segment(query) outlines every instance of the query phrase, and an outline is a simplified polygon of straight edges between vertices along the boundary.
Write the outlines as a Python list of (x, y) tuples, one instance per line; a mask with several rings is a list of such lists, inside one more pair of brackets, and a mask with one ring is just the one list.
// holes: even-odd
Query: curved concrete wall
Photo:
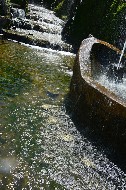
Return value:
[[(103, 45), (96, 44), (101, 42), (100, 41), (92, 37), (83, 41), (78, 52), (73, 70), (73, 76), (71, 82), (70, 95), (73, 102), (74, 111), (84, 126), (86, 125), (97, 132), (99, 135), (104, 136), (106, 140), (111, 142), (114, 146), (119, 147), (125, 151), (126, 151), (126, 102), (122, 101), (117, 95), (106, 88), (99, 83), (93, 80), (92, 73), (92, 61), (96, 62), (96, 65), (99, 64), (95, 59), (93, 61), (91, 56), (93, 52), (92, 51), (95, 45), (95, 50), (101, 49), (105, 46)], [(107, 49), (113, 48), (112, 49), (119, 51), (119, 50), (110, 45), (105, 43)]]

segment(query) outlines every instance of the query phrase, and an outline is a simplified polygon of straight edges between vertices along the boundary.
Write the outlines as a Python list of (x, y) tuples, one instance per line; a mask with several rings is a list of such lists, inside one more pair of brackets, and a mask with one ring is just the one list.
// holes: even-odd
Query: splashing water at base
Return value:
[[(15, 43), (10, 42), (2, 45), (0, 53), (1, 58), (0, 62), (2, 67), (2, 75), (1, 82), (2, 86), (1, 101), (2, 101), (1, 108), (2, 113), (1, 122), (0, 140), (1, 144), (0, 159), (1, 168), (0, 181), (1, 189), (36, 189), (51, 190), (55, 189), (62, 190), (68, 189), (69, 190), (91, 190), (95, 189), (99, 190), (126, 189), (126, 176), (124, 172), (107, 158), (107, 156), (102, 152), (98, 151), (96, 147), (90, 142), (86, 136), (82, 136), (71, 119), (67, 114), (64, 104), (64, 100), (69, 88), (70, 77), (67, 73), (68, 69), (67, 64), (74, 61), (74, 56), (61, 54), (57, 52), (40, 49), (34, 49)], [(55, 99), (47, 95), (47, 91), (48, 91), (54, 94), (60, 94)], [(4, 167), (6, 163), (8, 167)]]
[(97, 81), (98, 82), (102, 85), (106, 87), (108, 89), (113, 92), (122, 100), (126, 101), (126, 78), (123, 78), (121, 82), (116, 82), (115, 80), (111, 80), (105, 75), (107, 74), (104, 74), (100, 75), (100, 76)]
[[(109, 66), (105, 67), (103, 66), (98, 77), (95, 77), (97, 82), (98, 82), (102, 85), (108, 89), (112, 92), (115, 93), (116, 96), (118, 96), (118, 98), (124, 101), (126, 101), (126, 79), (125, 66), (122, 65), (120, 61), (120, 64), (116, 64), (116, 63), (109, 62)], [(124, 60), (123, 63), (124, 64), (125, 64)]]
[[(80, 54), (81, 56), (79, 58), (81, 71), (83, 77), (83, 72), (84, 70), (84, 75), (86, 75), (97, 81), (100, 84), (108, 89), (122, 100), (126, 101), (126, 68), (125, 70), (126, 61), (124, 56), (126, 45), (126, 40), (121, 54), (119, 58), (118, 50), (117, 48), (106, 42), (91, 38), (87, 38), (87, 39), (83, 41), (86, 42), (85, 47), (82, 43), (82, 47), (80, 49)], [(101, 46), (97, 46), (96, 42), (97, 43), (100, 43)], [(103, 44), (104, 46), (101, 45)]]

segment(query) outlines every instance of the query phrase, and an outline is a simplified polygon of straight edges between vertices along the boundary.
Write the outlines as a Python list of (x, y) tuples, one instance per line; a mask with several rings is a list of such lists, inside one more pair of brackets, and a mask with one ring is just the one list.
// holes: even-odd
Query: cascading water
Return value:
[(61, 33), (64, 23), (64, 21), (54, 15), (54, 12), (43, 7), (32, 4), (29, 4), (29, 12), (25, 18), (25, 11), (24, 13), (22, 9), (13, 8), (11, 9), (12, 17), (13, 24), (10, 30), (3, 30), (3, 32), (7, 38), (21, 42), (22, 42), (43, 47), (52, 48), (52, 49), (69, 51), (72, 50), (72, 46), (64, 42), (61, 38)]
[(123, 58), (126, 46), (126, 40), (123, 47), (123, 48), (121, 52), (121, 54), (119, 58), (119, 62), (112, 64), (111, 64), (110, 68), (107, 68), (111, 70), (112, 72), (111, 73), (113, 77), (114, 75), (114, 81), (117, 83), (123, 83), (124, 74), (125, 66), (125, 62), (122, 62), (122, 58)]
[[(120, 50), (113, 46), (105, 42), (98, 40), (100, 44), (103, 44), (104, 46), (104, 47), (102, 46), (97, 53), (95, 51), (95, 56), (96, 56), (93, 64), (92, 65), (91, 71), (93, 74), (93, 78), (98, 82), (107, 88), (111, 91), (115, 93), (120, 99), (125, 100), (126, 100), (126, 82), (125, 67), (126, 61), (124, 55), (125, 50), (126, 46), (126, 40), (125, 42), (119, 58), (119, 54)], [(90, 45), (87, 46), (90, 48)], [(86, 61), (90, 61), (89, 59)], [(95, 41), (94, 43), (96, 43)]]
[(126, 47), (126, 39), (125, 41), (122, 52), (120, 56), (119, 62), (118, 65), (119, 69), (120, 68), (122, 64), (121, 63), (122, 58), (124, 54)]
[[(80, 134), (75, 125), (67, 113), (64, 103), (65, 98), (68, 92), (70, 80), (69, 70), (69, 63), (74, 61), (74, 55), (68, 54), (64, 52), (54, 51), (46, 49), (29, 46), (27, 47), (18, 43), (7, 42), (1, 45), (0, 50), (0, 61), (2, 72), (1, 82), (2, 86), (1, 100), (0, 104), (1, 106), (2, 116), (0, 132), (1, 153), (0, 162), (0, 183), (1, 189), (37, 189), (50, 190), (55, 189), (62, 190), (69, 189), (67, 190), (86, 189), (91, 190), (95, 189), (99, 190), (104, 189), (118, 189), (124, 190), (126, 187), (126, 180), (125, 173), (117, 166), (109, 160), (102, 150), (100, 151), (88, 140), (88, 136), (84, 136)], [(42, 18), (42, 25), (44, 18), (41, 13), (50, 16), (53, 21), (49, 23), (45, 22), (45, 26), (52, 25), (60, 20), (55, 20), (55, 16), (50, 14), (44, 9), (37, 6), (31, 5), (32, 11), (35, 11), (33, 15), (34, 19), (39, 18), (34, 27), (38, 27), (38, 23)], [(98, 41), (93, 37), (87, 40), (91, 46)], [(36, 31), (27, 30), (29, 35), (35, 37), (34, 32)], [(58, 27), (57, 31), (59, 31), (62, 23), (54, 25)], [(89, 54), (87, 54), (86, 60), (88, 65)], [(51, 41), (53, 35), (50, 34)], [(47, 27), (43, 27), (45, 32), (46, 28)], [(38, 37), (39, 31), (36, 35)]]
[[(87, 74), (88, 77), (94, 77), (92, 78), (113, 92), (122, 99), (125, 100), (126, 100), (126, 81), (124, 69), (125, 63), (125, 58), (123, 59), (124, 52), (126, 47), (126, 41), (125, 43), (122, 51), (120, 57), (120, 68), (118, 68), (119, 67), (118, 61), (119, 59), (118, 49), (103, 41), (98, 40), (92, 36), (89, 36), (89, 38), (83, 40), (81, 45), (80, 48), (79, 59), (81, 72), (82, 76), (86, 74)], [(90, 59), (92, 54), (91, 49), (92, 49), (94, 44), (99, 44), (97, 43), (103, 44), (106, 49), (103, 48), (103, 50), (98, 51), (96, 58), (94, 62)], [(117, 63), (118, 65), (118, 67), (117, 68)], [(92, 63), (92, 64), (89, 63), (93, 62)]]

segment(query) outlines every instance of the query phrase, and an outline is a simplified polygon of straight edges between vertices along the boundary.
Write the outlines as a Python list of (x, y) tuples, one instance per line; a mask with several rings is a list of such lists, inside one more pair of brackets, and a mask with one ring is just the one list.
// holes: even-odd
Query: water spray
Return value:
[(122, 64), (122, 58), (123, 58), (126, 46), (126, 39), (122, 50), (121, 53), (119, 60), (120, 61), (116, 64), (114, 64), (114, 69), (113, 67), (115, 78), (116, 80), (114, 81), (118, 82), (122, 82), (123, 80), (124, 70), (124, 66)]
[(121, 60), (122, 62), (122, 57), (123, 57), (126, 46), (126, 39), (125, 41), (122, 52), (121, 53), (118, 65), (118, 70), (122, 65)]
[(126, 39), (122, 50), (122, 51), (114, 46), (106, 42), (101, 40), (97, 40), (99, 43), (104, 45), (115, 51), (119, 54), (120, 54), (119, 62), (110, 64), (108, 71), (109, 71), (108, 74), (109, 72), (108, 76), (109, 75), (111, 79), (113, 79), (115, 82), (120, 83), (118, 82), (123, 82), (124, 70), (124, 65), (122, 63), (122, 59), (124, 55), (126, 58), (126, 55), (124, 54), (126, 47)]

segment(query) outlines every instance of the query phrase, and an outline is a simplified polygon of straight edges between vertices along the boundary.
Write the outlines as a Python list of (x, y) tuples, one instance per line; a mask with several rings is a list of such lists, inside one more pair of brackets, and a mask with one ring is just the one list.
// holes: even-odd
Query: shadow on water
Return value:
[[(65, 104), (67, 112), (67, 113), (70, 117), (75, 125), (77, 129), (80, 133), (82, 136), (87, 138), (90, 143), (91, 141), (92, 146), (97, 147), (97, 149), (100, 153), (101, 152), (106, 155), (108, 159), (120, 168), (126, 173), (126, 157), (125, 152), (121, 151), (121, 153), (118, 147), (114, 148), (112, 144), (111, 145), (111, 140), (108, 141), (101, 133), (97, 131), (93, 128), (92, 127), (91, 123), (88, 119), (84, 121), (86, 122), (84, 123), (81, 122), (79, 117), (77, 114), (76, 110), (76, 106), (74, 106), (72, 100), (71, 102), (70, 94), (68, 94), (66, 100), (65, 99)], [(97, 128), (97, 126), (92, 126), (95, 127)]]

